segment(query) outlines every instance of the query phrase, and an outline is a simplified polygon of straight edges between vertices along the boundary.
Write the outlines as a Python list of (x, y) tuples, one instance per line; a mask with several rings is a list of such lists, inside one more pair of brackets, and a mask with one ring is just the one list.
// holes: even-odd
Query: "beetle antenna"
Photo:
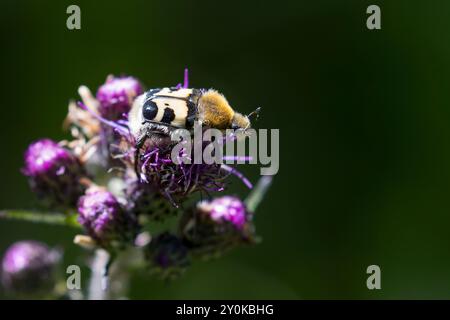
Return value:
[(249, 119), (254, 116), (255, 116), (257, 120), (259, 118), (259, 114), (261, 109), (261, 107), (259, 107), (247, 115), (247, 119), (248, 117)]
[[(254, 119), (258, 119), (259, 118), (259, 114), (261, 109), (261, 107), (256, 108), (254, 111), (253, 111), (244, 117), (246, 117), (249, 121), (251, 117), (257, 117)], [(244, 133), (250, 126), (250, 120), (247, 125), (243, 130), (244, 130)]]

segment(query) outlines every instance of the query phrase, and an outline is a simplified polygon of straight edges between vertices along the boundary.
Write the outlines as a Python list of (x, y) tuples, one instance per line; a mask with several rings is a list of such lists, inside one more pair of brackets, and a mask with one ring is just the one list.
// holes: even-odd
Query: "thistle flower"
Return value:
[[(188, 164), (180, 160), (190, 157), (193, 158), (193, 154), (188, 155), (185, 148), (181, 148), (176, 162), (172, 157), (172, 152), (173, 148), (176, 143), (172, 142), (169, 137), (162, 137), (159, 135), (151, 136), (140, 150), (140, 155), (136, 160), (134, 156), (135, 150), (135, 139), (126, 128), (115, 125), (115, 130), (122, 135), (121, 143), (116, 145), (113, 149), (113, 157), (121, 160), (129, 172), (138, 173), (134, 178), (146, 192), (157, 194), (159, 199), (163, 196), (167, 200), (176, 208), (191, 195), (196, 192), (203, 192), (207, 194), (214, 192), (220, 192), (224, 190), (226, 185), (225, 178), (231, 174), (240, 175), (234, 170), (229, 170), (226, 166), (214, 163), (210, 164), (202, 163), (198, 164), (194, 163)], [(251, 184), (243, 177), (244, 182), (251, 188)]]
[(55, 286), (57, 266), (61, 256), (60, 252), (51, 249), (44, 244), (36, 241), (21, 241), (15, 243), (8, 248), (3, 258), (2, 265), (2, 271), (1, 278), (3, 286), (7, 292), (18, 295), (30, 296), (33, 295), (45, 295), (50, 293)]
[(225, 196), (209, 201), (203, 201), (197, 204), (195, 208), (187, 211), (182, 218), (180, 222), (180, 233), (184, 242), (193, 253), (203, 257), (216, 256), (239, 244), (246, 243), (253, 243), (255, 240), (252, 219), (252, 215), (247, 209), (244, 203), (238, 198), (229, 196)]
[(26, 151), (24, 156), (25, 166), (22, 171), (28, 178), (31, 189), (37, 194), (39, 198), (47, 200), (48, 204), (52, 206), (74, 206), (79, 198), (83, 193), (85, 188), (79, 181), (85, 174), (84, 170), (79, 161), (73, 154), (50, 139), (41, 139), (31, 144)]
[[(118, 122), (125, 121), (135, 98), (143, 92), (142, 86), (138, 80), (132, 77), (115, 77), (110, 75), (102, 86), (98, 89), (95, 103), (90, 104), (98, 114), (95, 118), (100, 122), (100, 132), (96, 150), (96, 159), (102, 168), (115, 167), (119, 167), (123, 165), (121, 162), (116, 160), (111, 157), (111, 146), (119, 143), (121, 139), (121, 135), (115, 131), (113, 127), (104, 123), (113, 122)], [(89, 101), (89, 99), (83, 99), (83, 101)]]
[(127, 212), (118, 201), (110, 192), (100, 189), (89, 189), (84, 196), (81, 197), (78, 204), (78, 210), (79, 214), (78, 221), (85, 229), (88, 235), (100, 246), (107, 249), (116, 248), (121, 248), (133, 241), (139, 229), (135, 217)]
[(229, 196), (225, 196), (220, 198), (217, 198), (210, 202), (205, 201), (200, 203), (199, 207), (206, 212), (208, 212), (211, 219), (219, 223), (226, 221), (232, 223), (235, 228), (240, 230), (243, 229), (247, 219), (245, 205), (236, 197)]
[(106, 119), (115, 121), (116, 120), (123, 119), (123, 115), (129, 112), (134, 98), (143, 93), (142, 87), (139, 81), (132, 77), (117, 77), (109, 76), (105, 84), (100, 87), (97, 92), (97, 99), (99, 103), (99, 114)]
[(181, 240), (176, 236), (167, 232), (165, 232), (152, 239), (145, 249), (145, 257), (151, 273), (160, 275), (164, 279), (173, 279), (181, 275), (190, 264), (188, 253), (188, 250)]
[[(207, 164), (203, 163), (197, 164), (188, 164), (181, 162), (176, 164), (171, 157), (172, 149), (171, 145), (167, 146), (163, 145), (161, 146), (151, 146), (145, 150), (138, 166), (140, 169), (140, 178), (143, 183), (147, 183), (155, 190), (172, 202), (173, 205), (177, 207), (179, 202), (181, 202), (193, 193), (202, 191), (206, 193), (223, 191), (226, 185), (224, 180), (230, 174), (223, 170), (220, 164)], [(187, 156), (184, 149), (180, 149), (179, 160)]]

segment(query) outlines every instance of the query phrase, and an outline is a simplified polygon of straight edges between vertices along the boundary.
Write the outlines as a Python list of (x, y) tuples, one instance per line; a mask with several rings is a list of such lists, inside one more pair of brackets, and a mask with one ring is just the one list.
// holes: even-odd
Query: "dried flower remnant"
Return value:
[(193, 254), (203, 257), (207, 257), (218, 256), (238, 244), (251, 243), (255, 242), (254, 228), (252, 221), (252, 215), (247, 209), (244, 203), (236, 197), (227, 196), (223, 196), (210, 201), (203, 201), (199, 203), (192, 209), (186, 212), (182, 218), (180, 224), (180, 233), (183, 240)]
[(78, 221), (84, 228), (89, 236), (101, 247), (108, 249), (122, 248), (133, 242), (136, 235), (139, 230), (137, 222), (134, 216), (125, 210), (112, 193), (98, 188), (92, 188), (87, 191), (85, 195), (80, 198), (78, 205), (78, 210), (79, 214)]
[(31, 144), (25, 153), (24, 159), (25, 165), (22, 171), (28, 178), (31, 189), (37, 194), (39, 198), (44, 199), (51, 206), (60, 207), (70, 207), (75, 205), (79, 197), (83, 194), (85, 187), (79, 180), (84, 177), (85, 172), (78, 159), (68, 150), (60, 146), (55, 142), (49, 139), (41, 139)]
[(2, 271), (1, 278), (4, 289), (10, 294), (27, 297), (38, 296), (45, 296), (52, 293), (56, 280), (57, 267), (61, 257), (60, 252), (50, 248), (45, 244), (35, 241), (21, 241), (15, 243), (8, 248), (3, 258), (2, 265)]
[(152, 239), (151, 241), (145, 248), (145, 257), (151, 273), (159, 275), (162, 279), (175, 279), (183, 273), (190, 264), (190, 262), (187, 248), (180, 239), (176, 236), (167, 232), (165, 232)]

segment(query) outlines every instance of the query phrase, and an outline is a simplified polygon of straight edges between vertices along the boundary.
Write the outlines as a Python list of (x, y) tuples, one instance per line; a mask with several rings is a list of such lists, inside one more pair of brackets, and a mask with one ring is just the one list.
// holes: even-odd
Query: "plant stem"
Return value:
[(94, 250), (95, 251), (93, 260), (91, 264), (91, 276), (89, 284), (88, 299), (91, 300), (103, 300), (108, 299), (108, 289), (106, 285), (104, 276), (105, 272), (110, 260), (110, 255), (105, 250), (101, 249)]
[(35, 223), (41, 223), (46, 224), (67, 226), (71, 227), (80, 228), (80, 226), (77, 222), (75, 218), (76, 214), (66, 214), (51, 212), (44, 212), (21, 210), (2, 210), (0, 213), (0, 219), (20, 220)]
[(264, 196), (268, 190), (272, 182), (273, 178), (272, 176), (264, 176), (259, 179), (259, 180), (257, 184), (247, 198), (246, 197), (245, 203), (247, 207), (247, 208), (250, 212), (254, 213), (264, 197)]

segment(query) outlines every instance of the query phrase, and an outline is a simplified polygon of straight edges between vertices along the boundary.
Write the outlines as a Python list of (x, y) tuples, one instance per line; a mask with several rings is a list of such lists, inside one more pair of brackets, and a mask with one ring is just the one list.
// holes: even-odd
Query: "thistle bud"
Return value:
[(240, 230), (243, 229), (247, 219), (247, 214), (245, 206), (241, 200), (235, 197), (227, 196), (223, 196), (225, 197), (217, 198), (210, 202), (202, 202), (199, 204), (199, 208), (204, 211), (208, 213), (210, 218), (214, 221), (219, 223), (224, 222), (230, 222), (235, 228)]
[(151, 273), (159, 275), (164, 279), (173, 279), (181, 275), (190, 264), (187, 247), (182, 243), (181, 239), (167, 232), (165, 232), (152, 239), (145, 249), (145, 257), (150, 269)]
[(78, 210), (79, 214), (78, 221), (83, 226), (90, 237), (95, 240), (98, 245), (107, 249), (114, 247), (122, 247), (132, 242), (137, 234), (139, 228), (135, 217), (127, 212), (110, 192), (99, 189), (88, 190), (86, 194), (80, 198), (78, 205)]
[(20, 241), (10, 246), (3, 257), (1, 278), (4, 289), (9, 293), (17, 295), (28, 296), (42, 296), (51, 293), (56, 281), (57, 266), (61, 256), (60, 252), (51, 249), (44, 244), (36, 241)]
[(25, 166), (22, 171), (28, 178), (31, 189), (37, 194), (39, 198), (46, 200), (50, 206), (59, 206), (66, 207), (75, 205), (79, 197), (83, 194), (85, 187), (79, 183), (79, 179), (85, 174), (84, 170), (79, 161), (70, 151), (60, 146), (55, 142), (49, 139), (41, 139), (31, 144), (26, 151), (24, 156)]
[(245, 204), (238, 198), (229, 196), (225, 196), (209, 201), (203, 201), (197, 204), (195, 208), (186, 212), (180, 223), (180, 233), (182, 234), (183, 240), (194, 254), (204, 257), (216, 256), (241, 243), (253, 243), (255, 239), (251, 215), (246, 208)]
[(99, 107), (99, 111), (102, 117), (109, 120), (117, 120), (122, 119), (124, 114), (128, 113), (135, 98), (143, 92), (143, 88), (138, 80), (132, 77), (117, 77), (109, 76), (105, 84), (100, 87), (97, 92), (97, 99), (100, 103)]

